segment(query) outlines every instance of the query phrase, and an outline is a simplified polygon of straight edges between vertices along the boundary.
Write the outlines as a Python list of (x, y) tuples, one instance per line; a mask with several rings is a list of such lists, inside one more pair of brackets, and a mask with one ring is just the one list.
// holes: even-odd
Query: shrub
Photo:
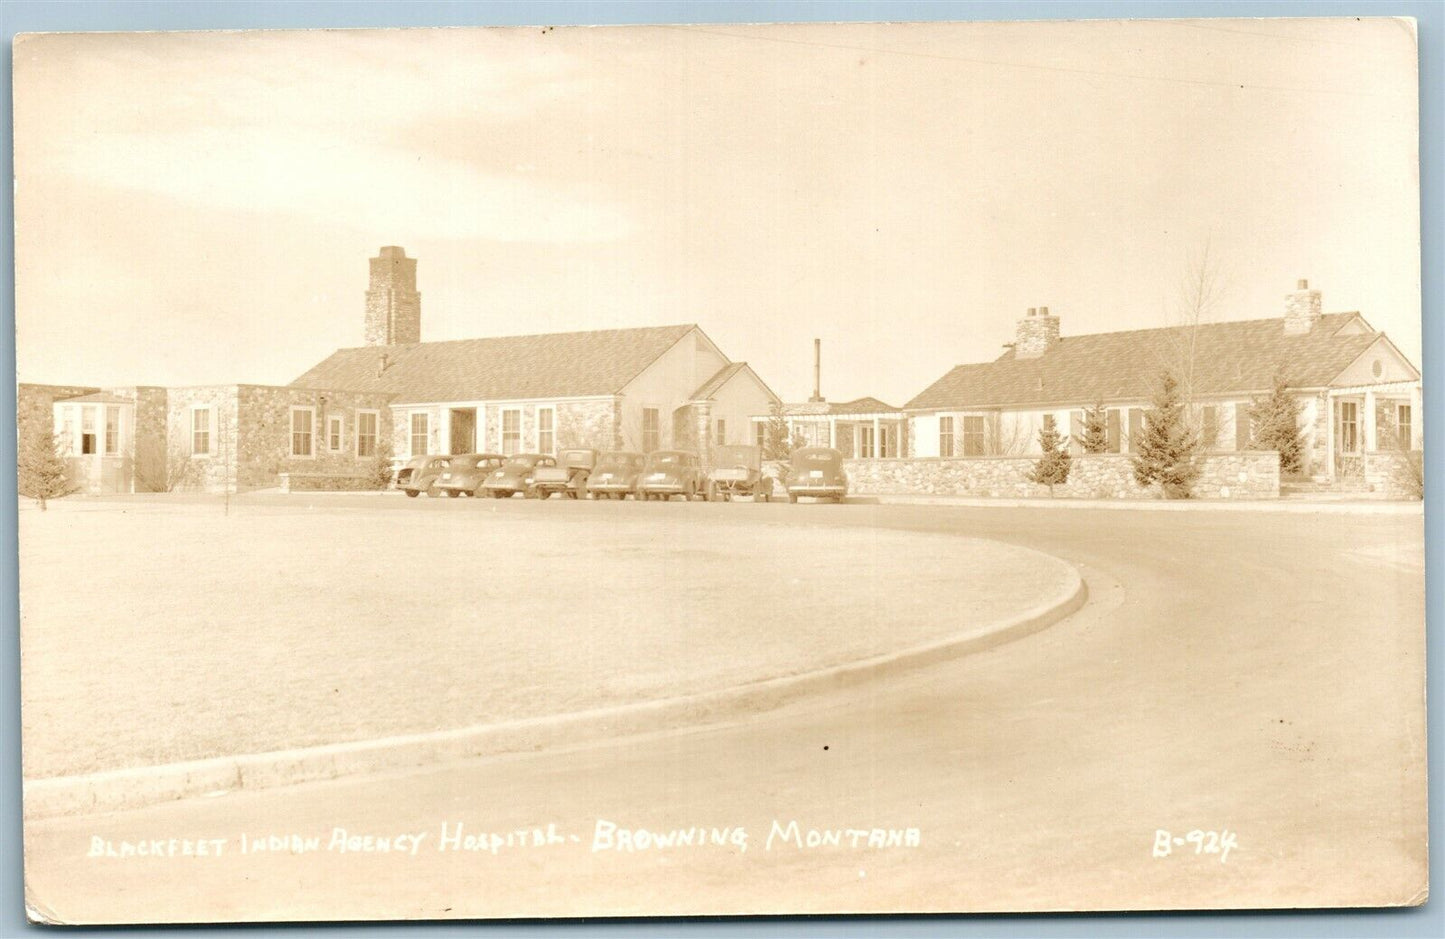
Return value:
[(1084, 410), (1080, 444), (1085, 452), (1091, 454), (1100, 454), (1108, 451), (1107, 411), (1101, 400), (1093, 406)]

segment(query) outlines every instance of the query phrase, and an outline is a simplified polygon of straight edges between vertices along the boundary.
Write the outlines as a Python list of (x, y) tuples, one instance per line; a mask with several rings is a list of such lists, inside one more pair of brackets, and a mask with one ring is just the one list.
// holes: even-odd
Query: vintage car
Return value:
[(787, 485), (789, 501), (795, 504), (801, 496), (831, 498), (840, 503), (846, 498), (848, 481), (842, 465), (843, 457), (839, 450), (823, 447), (802, 447), (791, 453), (789, 479)]
[(728, 501), (737, 496), (747, 496), (756, 501), (766, 502), (770, 500), (772, 488), (772, 479), (762, 474), (762, 449), (754, 445), (727, 445), (716, 447), (713, 451), (712, 468), (707, 475), (706, 494), (709, 501), (721, 500)]
[(447, 455), (415, 456), (408, 461), (397, 471), (394, 484), (396, 488), (404, 491), (408, 497), (416, 497), (424, 491), (430, 498), (441, 495), (438, 485), (441, 475), (445, 472), (451, 457)]
[(489, 474), (503, 465), (505, 458), (498, 454), (491, 453), (452, 455), (435, 487), (454, 499), (463, 495), (478, 496), (483, 492), (482, 486)]
[(568, 498), (576, 499), (585, 496), (588, 479), (596, 464), (599, 452), (589, 448), (564, 449), (557, 456), (555, 466), (537, 466), (534, 476), (533, 488), (540, 498), (548, 498), (555, 493), (565, 493)]
[(600, 454), (587, 483), (587, 490), (590, 496), (597, 499), (609, 498), (617, 500), (625, 499), (627, 495), (633, 493), (645, 461), (644, 454), (624, 451), (609, 451)]
[(482, 488), (494, 498), (507, 498), (519, 493), (532, 497), (538, 495), (533, 488), (535, 470), (539, 467), (555, 465), (555, 459), (547, 455), (532, 453), (510, 455), (503, 465), (489, 474)]
[(678, 494), (690, 501), (697, 496), (706, 499), (705, 484), (697, 455), (689, 451), (671, 450), (660, 450), (648, 454), (636, 485), (636, 498), (645, 501), (656, 499), (666, 501)]

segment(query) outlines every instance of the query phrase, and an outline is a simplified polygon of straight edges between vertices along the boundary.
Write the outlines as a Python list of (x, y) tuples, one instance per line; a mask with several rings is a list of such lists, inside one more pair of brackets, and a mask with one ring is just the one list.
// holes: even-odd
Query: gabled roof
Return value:
[(784, 412), (790, 416), (834, 416), (868, 414), (897, 413), (899, 409), (871, 396), (866, 396), (855, 400), (841, 403), (812, 401), (785, 405)]
[(395, 393), (398, 403), (531, 399), (603, 396), (614, 395), (697, 326), (683, 325), (474, 339), (340, 349), (291, 383), (295, 387)]
[[(906, 409), (1025, 408), (1150, 398), (1161, 371), (1188, 358), (1184, 352), (1191, 339), (1189, 327), (1161, 328), (1063, 337), (1038, 358), (1018, 358), (1012, 348), (993, 362), (957, 366), (909, 402)], [(1369, 329), (1344, 328), (1363, 321), (1357, 313), (1324, 314), (1307, 334), (1287, 335), (1281, 318), (1201, 324), (1193, 333), (1193, 391), (1195, 395), (1254, 394), (1271, 389), (1277, 368), (1283, 367), (1287, 381), (1295, 388), (1325, 387), (1382, 334)]]
[(722, 368), (710, 378), (691, 395), (692, 400), (701, 400), (711, 398), (734, 376), (747, 367), (745, 362), (731, 362)]

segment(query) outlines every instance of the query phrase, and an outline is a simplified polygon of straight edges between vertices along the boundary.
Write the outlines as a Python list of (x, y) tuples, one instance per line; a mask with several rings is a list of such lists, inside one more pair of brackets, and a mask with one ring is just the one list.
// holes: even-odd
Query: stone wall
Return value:
[(1362, 455), (1364, 480), (1368, 491), (1388, 499), (1411, 499), (1418, 500), (1423, 498), (1423, 451), (1398, 451), (1369, 451)]
[(601, 450), (621, 450), (621, 404), (615, 399), (586, 401), (560, 402), (556, 405), (556, 438), (558, 448), (577, 447), (589, 447)]
[[(845, 460), (845, 466), (852, 494), (903, 494), (1022, 498), (1049, 497), (1049, 488), (1027, 481), (1036, 459), (1003, 456), (961, 459), (937, 459)], [(1197, 498), (1226, 499), (1278, 498), (1279, 494), (1279, 455), (1272, 451), (1213, 452), (1203, 457), (1200, 478), (1193, 491)], [(1124, 499), (1160, 498), (1157, 487), (1143, 488), (1134, 483), (1130, 456), (1117, 454), (1077, 455), (1072, 462), (1069, 481), (1053, 490), (1056, 497)]]
[(344, 474), (300, 473), (285, 472), (278, 475), (278, 487), (282, 493), (330, 491), (372, 491), (377, 489), (373, 477), (366, 475)]
[[(240, 425), (234, 479), (239, 490), (278, 486), (280, 473), (305, 474), (366, 475), (375, 458), (356, 456), (356, 414), (359, 409), (379, 411), (378, 442), (391, 438), (389, 394), (310, 390), (288, 387), (240, 386), (238, 393)], [(291, 456), (291, 410), (293, 406), (315, 408), (312, 440), (312, 456)], [(340, 449), (334, 452), (328, 448), (326, 419), (331, 416), (342, 416), (342, 436)]]
[[(235, 465), (238, 413), (238, 387), (234, 385), (214, 386), (197, 386), (169, 389), (167, 399), (168, 473), (174, 489), (186, 491), (237, 491)], [(192, 410), (199, 407), (213, 408), (209, 455), (192, 453)]]

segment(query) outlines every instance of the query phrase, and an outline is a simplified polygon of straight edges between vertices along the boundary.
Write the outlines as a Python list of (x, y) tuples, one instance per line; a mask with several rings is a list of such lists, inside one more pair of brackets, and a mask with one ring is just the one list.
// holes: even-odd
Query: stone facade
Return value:
[(98, 392), (101, 388), (95, 387), (22, 383), (17, 386), (17, 440), (25, 440), (30, 434), (50, 432), (54, 429), (53, 407), (56, 401)]
[[(909, 494), (1021, 498), (1049, 497), (1049, 488), (1027, 481), (1036, 459), (1013, 457), (985, 457), (960, 459), (846, 460), (851, 494)], [(1194, 489), (1195, 497), (1218, 499), (1247, 499), (1278, 498), (1280, 490), (1278, 454), (1272, 451), (1213, 452), (1202, 458), (1201, 475)], [(1126, 455), (1100, 454), (1074, 457), (1068, 483), (1055, 487), (1054, 496), (1078, 498), (1138, 499), (1160, 498), (1157, 487), (1140, 487), (1133, 480), (1131, 459)]]
[[(375, 458), (356, 456), (356, 415), (359, 410), (378, 411), (377, 444), (382, 445), (392, 437), (389, 395), (249, 385), (230, 385), (171, 389), (168, 398), (169, 458), (180, 489), (236, 492), (279, 486), (281, 473), (348, 476), (365, 474)], [(306, 408), (311, 415), (310, 455), (292, 455), (292, 407)], [(198, 452), (192, 416), (197, 407), (211, 410), (209, 452)], [(342, 417), (340, 447), (329, 449), (328, 417)]]

